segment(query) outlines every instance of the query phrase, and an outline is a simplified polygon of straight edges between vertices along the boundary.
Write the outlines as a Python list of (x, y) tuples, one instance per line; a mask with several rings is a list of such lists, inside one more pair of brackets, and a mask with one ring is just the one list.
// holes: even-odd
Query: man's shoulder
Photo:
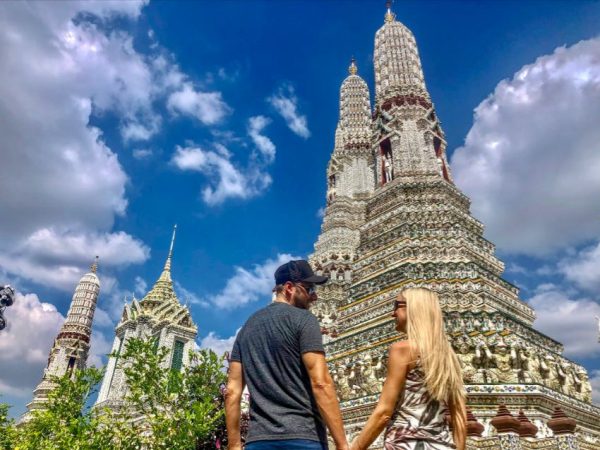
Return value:
[(293, 318), (293, 320), (301, 324), (305, 324), (308, 321), (317, 321), (316, 317), (313, 313), (306, 309), (296, 307), (291, 305), (287, 305), (287, 308), (282, 308), (282, 313), (289, 316)]
[(280, 321), (284, 320), (289, 324), (293, 324), (301, 326), (310, 321), (317, 321), (317, 318), (309, 311), (305, 309), (295, 307), (286, 303), (278, 302), (274, 302), (260, 309), (251, 315), (245, 323), (244, 327), (252, 327), (264, 321), (268, 322), (272, 320)]

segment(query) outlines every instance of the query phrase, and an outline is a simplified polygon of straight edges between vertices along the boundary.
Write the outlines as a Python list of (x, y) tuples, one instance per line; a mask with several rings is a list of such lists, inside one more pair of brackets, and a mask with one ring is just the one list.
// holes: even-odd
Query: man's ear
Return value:
[(284, 285), (284, 293), (288, 293), (290, 296), (292, 293), (292, 291), (294, 287), (293, 283), (292, 283), (288, 281)]

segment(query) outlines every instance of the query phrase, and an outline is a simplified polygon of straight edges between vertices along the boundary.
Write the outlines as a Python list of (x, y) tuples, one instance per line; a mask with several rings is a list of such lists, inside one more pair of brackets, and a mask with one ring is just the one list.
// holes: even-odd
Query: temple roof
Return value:
[(191, 318), (188, 308), (180, 303), (173, 287), (173, 282), (171, 276), (171, 266), (176, 230), (176, 225), (175, 225), (168, 255), (162, 272), (158, 279), (148, 293), (139, 301), (134, 298), (131, 304), (126, 304), (124, 308), (121, 323), (122, 324), (130, 320), (135, 320), (139, 317), (144, 316), (148, 317), (158, 322), (167, 321), (188, 328), (195, 330), (197, 329)]

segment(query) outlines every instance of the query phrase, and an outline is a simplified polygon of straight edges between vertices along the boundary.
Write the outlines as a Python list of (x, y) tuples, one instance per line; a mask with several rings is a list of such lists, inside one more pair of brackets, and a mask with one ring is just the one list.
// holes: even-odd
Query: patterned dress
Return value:
[(424, 373), (418, 359), (416, 365), (407, 375), (405, 388), (390, 422), (386, 430), (384, 440), (384, 449), (389, 450), (444, 450), (455, 449), (452, 434), (446, 421), (447, 405), (431, 398), (426, 388)]

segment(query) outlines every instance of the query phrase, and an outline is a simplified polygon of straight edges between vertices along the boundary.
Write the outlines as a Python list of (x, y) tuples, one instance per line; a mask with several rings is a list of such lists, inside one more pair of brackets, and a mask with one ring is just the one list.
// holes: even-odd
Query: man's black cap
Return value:
[(280, 266), (275, 272), (274, 276), (276, 285), (280, 285), (288, 282), (301, 282), (319, 284), (325, 283), (328, 279), (328, 277), (315, 275), (308, 262), (304, 260), (297, 260), (291, 261)]

